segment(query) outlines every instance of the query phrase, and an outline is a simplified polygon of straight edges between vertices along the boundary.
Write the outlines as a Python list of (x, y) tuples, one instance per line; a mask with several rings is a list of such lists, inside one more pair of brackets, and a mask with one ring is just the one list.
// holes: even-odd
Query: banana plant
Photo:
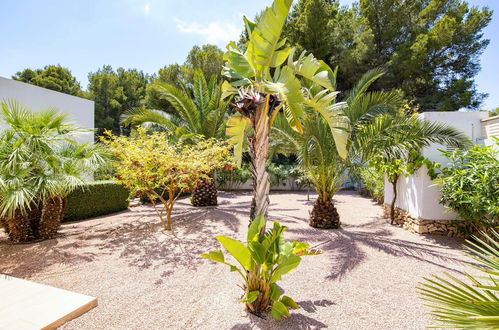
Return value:
[(260, 315), (265, 312), (270, 311), (271, 316), (278, 320), (289, 317), (289, 309), (298, 309), (299, 305), (291, 298), (282, 294), (277, 282), (281, 280), (282, 276), (291, 272), (298, 267), (301, 261), (301, 256), (321, 254), (319, 250), (311, 249), (308, 244), (295, 241), (291, 242), (284, 241), (284, 232), (288, 229), (277, 222), (273, 222), (273, 229), (262, 231), (266, 224), (266, 218), (261, 214), (251, 224), (248, 231), (246, 245), (241, 242), (228, 237), (218, 236), (218, 241), (240, 265), (239, 267), (229, 262), (221, 249), (200, 255), (201, 257), (230, 266), (230, 271), (240, 274), (244, 282), (245, 297), (241, 302), (245, 303), (248, 310), (253, 313)]
[(230, 42), (224, 55), (226, 62), (223, 73), (227, 79), (222, 86), (223, 92), (222, 97), (236, 96), (231, 104), (236, 114), (228, 120), (226, 133), (233, 144), (236, 158), (240, 162), (245, 142), (249, 145), (253, 180), (253, 199), (250, 215), (251, 220), (260, 215), (267, 216), (270, 185), (266, 165), (269, 154), (269, 133), (277, 114), (282, 111), (292, 127), (299, 133), (303, 132), (300, 120), (304, 113), (304, 104), (316, 111), (327, 121), (340, 156), (345, 158), (347, 154), (346, 146), (349, 134), (349, 121), (342, 111), (347, 107), (345, 102), (334, 103), (337, 93), (335, 89), (336, 72), (322, 61), (318, 60), (311, 54), (304, 52), (297, 57), (294, 48), (286, 47), (286, 39), (281, 39), (281, 34), (292, 4), (292, 0), (275, 0), (272, 6), (265, 9), (256, 24), (245, 17), (244, 22), (249, 38), (244, 51), (237, 46), (235, 42)]

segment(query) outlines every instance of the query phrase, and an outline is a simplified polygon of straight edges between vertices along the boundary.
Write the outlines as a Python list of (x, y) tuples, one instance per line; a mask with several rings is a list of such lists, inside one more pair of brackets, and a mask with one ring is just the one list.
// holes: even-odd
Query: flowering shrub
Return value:
[(132, 197), (146, 195), (152, 203), (166, 230), (171, 230), (171, 215), (175, 202), (183, 193), (191, 191), (200, 183), (212, 180), (208, 174), (216, 169), (227, 166), (232, 166), (232, 160), (229, 146), (213, 139), (205, 140), (201, 139), (194, 145), (178, 143), (174, 144), (169, 143), (167, 134), (158, 132), (148, 135), (145, 129), (139, 129), (134, 137), (114, 136), (110, 132), (106, 132), (106, 136), (101, 138), (103, 142), (109, 145), (116, 159), (114, 165), (116, 172), (116, 180), (129, 189)]

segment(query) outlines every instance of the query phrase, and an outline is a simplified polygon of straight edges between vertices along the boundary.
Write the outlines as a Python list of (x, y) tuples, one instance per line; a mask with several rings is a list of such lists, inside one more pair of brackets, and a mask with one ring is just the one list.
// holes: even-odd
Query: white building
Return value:
[[(419, 233), (438, 232), (448, 234), (449, 229), (455, 230), (450, 222), (459, 219), (458, 215), (439, 203), (441, 195), (440, 190), (428, 176), (426, 167), (424, 166), (413, 175), (406, 177), (400, 177), (397, 184), (397, 200), (395, 206), (402, 211), (402, 216), (397, 219), (398, 223), (409, 229)], [(489, 112), (427, 112), (419, 114), (422, 120), (444, 123), (461, 130), (476, 144), (483, 144), (488, 145), (492, 144), (492, 136), (499, 136), (499, 116), (488, 118)], [(431, 161), (440, 163), (444, 166), (448, 165), (448, 160), (442, 154), (441, 149), (449, 149), (435, 144), (423, 150), (422, 155)], [(386, 213), (393, 197), (392, 185), (385, 180), (384, 199)]]
[(94, 133), (89, 130), (94, 130), (94, 102), (89, 100), (58, 92), (2, 77), (0, 77), (0, 102), (5, 102), (11, 100), (16, 101), (33, 111), (41, 111), (48, 108), (56, 108), (60, 111), (68, 114), (69, 120), (81, 128), (87, 129), (90, 132), (82, 133), (76, 138), (80, 142), (94, 142)]

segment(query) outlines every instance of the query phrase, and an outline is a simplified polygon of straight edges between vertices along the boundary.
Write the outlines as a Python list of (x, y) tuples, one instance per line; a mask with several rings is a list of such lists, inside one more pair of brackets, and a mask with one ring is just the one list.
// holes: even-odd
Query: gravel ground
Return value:
[(241, 296), (238, 274), (228, 272), (227, 267), (198, 258), (200, 253), (218, 248), (215, 235), (225, 235), (244, 240), (247, 228), (251, 196), (247, 193), (232, 194), (220, 193), (218, 207), (192, 208), (187, 198), (179, 201), (174, 213), (173, 232), (164, 233), (151, 207), (142, 206), (110, 216), (64, 224), (58, 238), (32, 244), (10, 245), (0, 233), (0, 272), (81, 293), (98, 297), (99, 307), (64, 325), (65, 329), (317, 329), (327, 328), (348, 329), (422, 329), (429, 325), (425, 308), (416, 293), (415, 286), (422, 277), (431, 273), (462, 272), (466, 267), (459, 240), (436, 236), (419, 236), (389, 224), (381, 218), (382, 210), (380, 206), (352, 192), (340, 192), (336, 197), (336, 204), (344, 227), (340, 230), (318, 230), (307, 226), (307, 220), (314, 196), (308, 202), (306, 193), (272, 193), (271, 198), (270, 219), (279, 221), (289, 227), (287, 238), (308, 242), (324, 251), (323, 255), (306, 257), (294, 272), (284, 277), (281, 286), (302, 308), (294, 311), (289, 319), (277, 323), (270, 318), (262, 319), (247, 313), (238, 301)]

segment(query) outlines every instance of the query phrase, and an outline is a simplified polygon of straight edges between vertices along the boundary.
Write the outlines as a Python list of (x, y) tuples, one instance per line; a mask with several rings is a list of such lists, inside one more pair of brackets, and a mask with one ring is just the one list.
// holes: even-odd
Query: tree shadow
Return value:
[(434, 237), (431, 243), (426, 243), (406, 240), (394, 237), (394, 233), (386, 224), (383, 219), (375, 217), (373, 221), (357, 225), (348, 225), (341, 229), (323, 230), (310, 228), (310, 230), (290, 228), (289, 232), (297, 234), (300, 240), (307, 242), (317, 242), (314, 246), (322, 250), (325, 254), (330, 256), (331, 264), (331, 272), (326, 278), (330, 280), (341, 280), (366, 260), (367, 255), (363, 248), (368, 247), (392, 256), (408, 258), (431, 264), (448, 271), (463, 273), (458, 269), (452, 266), (465, 263), (474, 264), (465, 261), (461, 258), (448, 255), (436, 249), (460, 249), (459, 242), (442, 236)]

